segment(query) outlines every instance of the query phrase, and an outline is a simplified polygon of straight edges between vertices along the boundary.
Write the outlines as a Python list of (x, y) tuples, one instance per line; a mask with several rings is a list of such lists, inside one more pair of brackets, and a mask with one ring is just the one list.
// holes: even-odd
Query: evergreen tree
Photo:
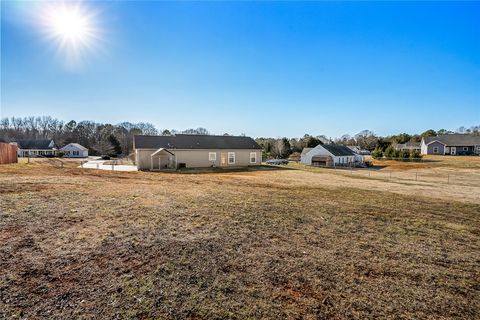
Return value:
[(119, 141), (115, 136), (116, 135), (110, 134), (108, 138), (108, 140), (112, 146), (115, 154), (118, 155), (122, 154), (122, 149), (121, 145)]

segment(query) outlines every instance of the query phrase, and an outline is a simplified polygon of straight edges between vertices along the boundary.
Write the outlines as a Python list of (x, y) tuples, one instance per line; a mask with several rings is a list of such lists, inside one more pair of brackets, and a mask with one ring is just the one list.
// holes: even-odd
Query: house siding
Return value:
[[(236, 167), (260, 165), (261, 163), (261, 150), (255, 149), (207, 149), (191, 150), (169, 149), (169, 151), (175, 155), (177, 165), (180, 163), (185, 163), (186, 168), (205, 168), (213, 166), (218, 167)], [(157, 149), (136, 149), (136, 165), (139, 170), (151, 170), (151, 156)], [(228, 157), (227, 160), (227, 165), (223, 166), (220, 165), (221, 161), (221, 154), (224, 153), (228, 156), (228, 152), (235, 152), (235, 164), (228, 164)], [(256, 163), (250, 163), (250, 152), (256, 152)], [(216, 161), (209, 161), (209, 152), (216, 152)]]
[[(450, 154), (451, 152), (451, 148), (454, 147), (456, 148), (456, 155), (470, 155), (474, 154), (475, 150), (475, 147), (473, 146), (450, 146), (446, 148), (446, 154)], [(464, 148), (467, 148), (467, 150), (464, 150)]]
[[(60, 149), (61, 151), (65, 152), (65, 153), (64, 157), (71, 158), (84, 158), (88, 157), (88, 150), (85, 150), (72, 145), (68, 145)], [(74, 155), (73, 152), (74, 151), (78, 151), (79, 154), (78, 155)]]
[[(438, 142), (433, 142), (426, 146), (427, 148), (427, 153), (425, 154), (438, 155), (443, 155), (445, 151), (445, 147), (442, 143)], [(436, 153), (434, 152), (434, 148), (435, 148), (438, 147), (438, 152)]]
[(428, 150), (426, 149), (428, 149), (426, 144), (425, 143), (424, 139), (422, 137), (421, 146), (421, 154), (423, 154), (423, 155), (427, 154)]
[(27, 157), (46, 156), (55, 156), (57, 152), (57, 150), (47, 149), (16, 149), (18, 150), (17, 153), (18, 157)]

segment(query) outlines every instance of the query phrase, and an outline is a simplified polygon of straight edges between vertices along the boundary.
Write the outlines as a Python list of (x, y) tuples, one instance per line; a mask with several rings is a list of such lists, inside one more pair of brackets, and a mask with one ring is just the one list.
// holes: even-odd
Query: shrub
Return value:
[(59, 151), (58, 153), (57, 151), (57, 157), (61, 158), (64, 157), (65, 153), (63, 151)]
[(401, 150), (399, 153), (399, 158), (403, 159), (407, 159), (410, 158), (410, 151), (408, 150)]
[(415, 159), (421, 159), (422, 157), (421, 153), (419, 152), (421, 151), (416, 150), (412, 150), (412, 152), (410, 154), (410, 158)]
[(384, 156), (390, 158), (394, 158), (398, 157), (398, 152), (394, 149), (392, 145), (390, 145), (385, 149), (384, 154)]
[(379, 148), (378, 147), (374, 149), (371, 154), (372, 158), (377, 159), (384, 157), (383, 156), (383, 151)]

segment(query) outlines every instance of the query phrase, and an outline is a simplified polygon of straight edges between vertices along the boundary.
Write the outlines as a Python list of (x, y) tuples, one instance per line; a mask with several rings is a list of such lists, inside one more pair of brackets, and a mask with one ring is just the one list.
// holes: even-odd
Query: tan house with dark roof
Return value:
[(236, 167), (257, 166), (261, 164), (261, 148), (251, 137), (237, 136), (193, 135), (183, 134), (167, 136), (154, 136), (138, 135), (134, 136), (134, 147), (137, 166), (138, 170), (149, 170), (153, 171), (174, 169), (181, 168)]

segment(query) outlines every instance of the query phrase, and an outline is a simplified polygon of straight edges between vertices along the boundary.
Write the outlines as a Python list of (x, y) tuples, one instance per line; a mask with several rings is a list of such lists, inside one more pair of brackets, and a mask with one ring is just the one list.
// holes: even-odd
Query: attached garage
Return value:
[(334, 162), (333, 158), (330, 156), (313, 156), (311, 161), (311, 165), (313, 166), (324, 167), (332, 167)]

